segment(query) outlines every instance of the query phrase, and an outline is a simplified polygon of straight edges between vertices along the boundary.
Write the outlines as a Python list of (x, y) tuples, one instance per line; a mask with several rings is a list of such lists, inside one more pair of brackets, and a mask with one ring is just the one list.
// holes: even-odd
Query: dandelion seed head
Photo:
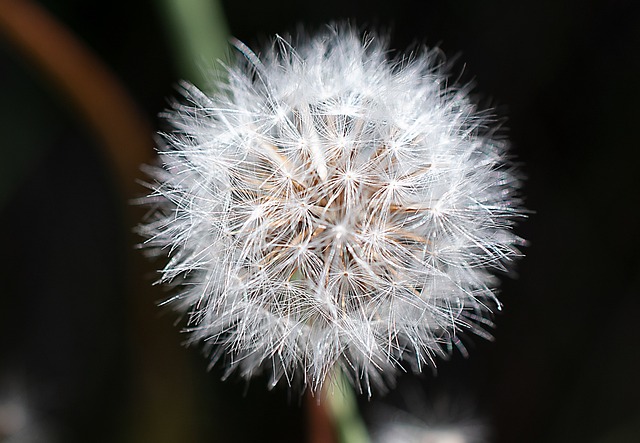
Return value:
[(514, 219), (521, 215), (517, 175), (506, 156), (506, 143), (493, 137), (488, 116), (477, 111), (464, 88), (448, 86), (441, 56), (434, 50), (389, 60), (386, 42), (373, 34), (362, 36), (346, 27), (333, 27), (296, 45), (280, 36), (260, 58), (252, 56), (228, 68), (228, 82), (219, 84), (220, 91), (209, 96), (186, 82), (182, 86), (183, 100), (176, 101), (166, 117), (173, 127), (159, 150), (163, 165), (153, 171), (152, 214), (139, 229), (147, 238), (146, 247), (171, 257), (161, 273), (161, 282), (181, 282), (170, 302), (178, 310), (186, 313), (190, 342), (204, 342), (214, 361), (224, 357), (229, 373), (236, 371), (248, 378), (266, 370), (271, 376), (271, 384), (300, 382), (317, 391), (335, 366), (343, 367), (354, 383), (369, 392), (372, 384), (382, 388), (399, 369), (419, 371), (456, 347), (464, 349), (458, 337), (463, 330), (485, 335), (492, 306), (496, 306), (494, 271), (504, 271), (518, 252), (522, 240), (511, 231)]

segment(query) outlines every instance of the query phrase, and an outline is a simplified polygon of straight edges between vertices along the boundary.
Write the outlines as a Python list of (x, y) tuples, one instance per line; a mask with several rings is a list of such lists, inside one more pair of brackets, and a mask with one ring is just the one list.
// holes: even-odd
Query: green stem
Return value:
[(172, 44), (179, 75), (201, 88), (207, 89), (212, 87), (211, 81), (206, 79), (212, 71), (220, 68), (215, 61), (225, 59), (227, 53), (229, 32), (226, 24), (222, 7), (218, 0), (162, 0), (162, 7), (165, 20)]
[(337, 370), (331, 385), (326, 393), (327, 408), (333, 419), (340, 443), (370, 443), (371, 441), (364, 423), (359, 414), (356, 396), (349, 382), (346, 378), (341, 370)]

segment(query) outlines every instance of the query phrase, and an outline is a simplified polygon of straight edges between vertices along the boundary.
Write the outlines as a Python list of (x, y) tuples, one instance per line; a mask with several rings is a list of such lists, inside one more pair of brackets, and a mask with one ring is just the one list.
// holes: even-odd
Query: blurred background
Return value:
[[(329, 21), (347, 19), (356, 25), (389, 31), (393, 48), (403, 50), (415, 43), (440, 46), (455, 63), (451, 76), (478, 85), (473, 94), (482, 108), (493, 107), (505, 123), (513, 151), (528, 178), (525, 188), (526, 206), (535, 212), (517, 231), (531, 243), (514, 279), (505, 278), (500, 296), (506, 308), (496, 316), (495, 342), (469, 337), (470, 359), (455, 355), (432, 373), (403, 377), (393, 394), (360, 400), (360, 409), (373, 435), (385, 435), (384, 422), (410, 421), (436, 427), (459, 426), (480, 437), (467, 440), (502, 443), (565, 442), (619, 443), (640, 441), (640, 234), (640, 123), (640, 16), (635, 0), (497, 1), (349, 0), (297, 1), (224, 0), (221, 5), (230, 34), (258, 50), (274, 33), (295, 32), (299, 25), (316, 29)], [(146, 264), (135, 250), (134, 219), (127, 201), (146, 192), (142, 186), (122, 183), (101, 141), (63, 91), (0, 29), (0, 442), (300, 442), (306, 440), (304, 399), (282, 387), (267, 392), (265, 379), (220, 381), (222, 371), (215, 367), (207, 373), (207, 362), (196, 349), (184, 349), (174, 313), (155, 307), (168, 293), (151, 285), (158, 263)], [(175, 93), (175, 84), (189, 72), (181, 63), (180, 47), (166, 2), (148, 0), (126, 1), (42, 0), (37, 3), (80, 39), (121, 83), (149, 129), (148, 144), (161, 125), (157, 117)]]

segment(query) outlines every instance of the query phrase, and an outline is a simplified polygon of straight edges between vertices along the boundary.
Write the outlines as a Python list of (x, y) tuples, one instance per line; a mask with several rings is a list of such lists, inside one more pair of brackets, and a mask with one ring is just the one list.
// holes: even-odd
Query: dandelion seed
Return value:
[(235, 370), (247, 378), (268, 370), (273, 386), (283, 379), (290, 384), (298, 380), (317, 391), (335, 366), (342, 367), (356, 385), (369, 391), (372, 384), (382, 388), (400, 368), (418, 371), (461, 345), (458, 335), (467, 330), (483, 335), (496, 301), (492, 271), (504, 271), (523, 241), (511, 231), (514, 218), (521, 215), (517, 176), (505, 155), (506, 142), (492, 138), (486, 115), (478, 112), (467, 96), (467, 89), (448, 86), (439, 52), (430, 49), (411, 57), (388, 60), (386, 43), (371, 33), (363, 38), (346, 27), (334, 27), (297, 45), (279, 36), (260, 60), (252, 54), (228, 69), (228, 83), (219, 84), (220, 91), (210, 97), (189, 84), (182, 84), (183, 100), (175, 103), (167, 118), (174, 128), (159, 151), (163, 166), (152, 171), (154, 211), (141, 228), (150, 249), (170, 256), (160, 281), (180, 283), (170, 304), (187, 314), (190, 342), (205, 342), (214, 362), (224, 356), (229, 374)]

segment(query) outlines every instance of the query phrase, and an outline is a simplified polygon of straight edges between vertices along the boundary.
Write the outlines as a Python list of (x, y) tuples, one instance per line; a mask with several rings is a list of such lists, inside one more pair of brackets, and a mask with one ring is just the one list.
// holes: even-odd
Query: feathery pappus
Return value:
[(227, 70), (228, 80), (217, 85), (218, 91), (209, 95), (187, 83), (182, 84), (182, 97), (165, 116), (172, 127), (159, 150), (162, 166), (151, 170), (153, 193), (145, 200), (153, 210), (140, 228), (147, 248), (170, 257), (160, 281), (176, 284), (176, 295), (167, 302), (186, 315), (190, 342), (204, 343), (214, 362), (223, 357), (229, 373), (237, 370), (245, 378), (267, 370), (273, 386), (283, 379), (290, 384), (300, 382), (316, 392), (336, 365), (342, 368), (355, 385), (371, 394), (371, 386), (385, 388), (399, 369), (419, 371), (456, 347), (466, 352), (458, 337), (463, 330), (486, 336), (492, 309), (500, 306), (495, 296), (495, 271), (506, 271), (524, 241), (511, 231), (516, 218), (522, 215), (518, 174), (507, 155), (507, 141), (494, 137), (490, 115), (478, 111), (468, 96), (468, 88), (449, 85), (441, 54), (436, 49), (390, 59), (386, 40), (373, 34), (362, 35), (346, 26), (333, 26), (312, 37), (274, 39), (272, 47), (259, 56), (239, 44), (242, 54)]

